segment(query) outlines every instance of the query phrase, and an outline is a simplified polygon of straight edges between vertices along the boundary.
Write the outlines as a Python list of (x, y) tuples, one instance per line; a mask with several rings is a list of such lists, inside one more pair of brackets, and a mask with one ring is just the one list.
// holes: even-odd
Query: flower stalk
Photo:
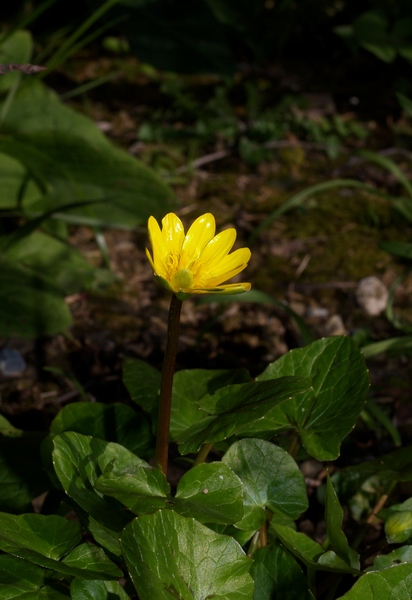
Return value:
[[(169, 311), (167, 344), (163, 364), (159, 408), (158, 431), (156, 449), (156, 463), (167, 475), (171, 405), (173, 380), (178, 343), (182, 301), (196, 294), (239, 294), (250, 290), (251, 284), (247, 282), (241, 283), (224, 283), (241, 272), (247, 265), (251, 255), (249, 248), (241, 248), (231, 252), (236, 239), (236, 231), (232, 227), (215, 235), (216, 226), (213, 214), (207, 213), (197, 218), (186, 233), (182, 221), (173, 213), (169, 213), (162, 220), (162, 228), (153, 216), (149, 218), (148, 229), (152, 252), (146, 249), (146, 253), (155, 277), (161, 285), (173, 293)], [(194, 464), (199, 464), (205, 460), (212, 444), (204, 444)]]
[(170, 422), (172, 391), (176, 357), (178, 345), (182, 301), (173, 294), (171, 300), (168, 318), (168, 327), (167, 340), (162, 371), (159, 406), (158, 424), (156, 450), (156, 464), (159, 465), (163, 473), (167, 475)]

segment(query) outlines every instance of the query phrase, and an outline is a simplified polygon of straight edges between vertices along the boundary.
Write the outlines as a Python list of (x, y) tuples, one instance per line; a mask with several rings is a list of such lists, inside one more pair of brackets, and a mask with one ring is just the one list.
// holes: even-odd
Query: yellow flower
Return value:
[(163, 286), (174, 292), (179, 299), (183, 300), (193, 294), (211, 293), (216, 294), (236, 294), (250, 290), (251, 283), (221, 284), (236, 275), (246, 267), (251, 255), (250, 249), (246, 248), (237, 249), (229, 255), (236, 238), (236, 232), (234, 228), (227, 229), (215, 236), (215, 220), (212, 214), (207, 213), (196, 219), (185, 236), (184, 227), (180, 219), (173, 213), (169, 213), (162, 219), (162, 230), (154, 217), (150, 217), (148, 223), (149, 235), (153, 253), (153, 257), (146, 248), (146, 254), (156, 277)]

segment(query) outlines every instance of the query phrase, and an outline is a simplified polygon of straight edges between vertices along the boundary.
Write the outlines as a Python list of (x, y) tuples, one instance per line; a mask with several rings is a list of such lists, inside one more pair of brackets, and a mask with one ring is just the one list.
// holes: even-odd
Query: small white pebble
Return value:
[(377, 316), (385, 310), (388, 299), (388, 291), (385, 285), (381, 280), (374, 276), (370, 276), (362, 279), (359, 281), (355, 292), (357, 301), (359, 305), (368, 316)]

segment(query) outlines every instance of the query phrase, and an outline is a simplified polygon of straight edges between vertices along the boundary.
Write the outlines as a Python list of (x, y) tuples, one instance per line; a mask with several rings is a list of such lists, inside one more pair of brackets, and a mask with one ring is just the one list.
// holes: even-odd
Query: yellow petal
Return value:
[(184, 240), (182, 248), (182, 258), (180, 266), (182, 268), (187, 268), (195, 260), (200, 256), (205, 247), (215, 235), (215, 219), (211, 213), (206, 213), (196, 219), (189, 229)]
[(146, 249), (146, 255), (148, 259), (154, 273), (155, 273), (156, 269), (151, 255), (147, 247)]
[(194, 294), (237, 294), (249, 291), (251, 288), (251, 284), (247, 282), (242, 283), (236, 283), (216, 286), (209, 288), (196, 289), (192, 289), (190, 293)]
[(206, 287), (218, 285), (231, 278), (245, 268), (250, 258), (251, 254), (250, 250), (247, 248), (241, 248), (223, 258), (219, 263), (211, 265), (212, 267), (209, 272), (202, 272), (202, 279), (204, 276), (204, 283)]
[(164, 244), (170, 254), (178, 255), (181, 251), (184, 238), (184, 227), (180, 219), (173, 213), (169, 213), (163, 218), (162, 223), (163, 226), (162, 233)]
[(168, 253), (167, 249), (164, 243), (162, 232), (155, 218), (151, 216), (148, 222), (148, 226), (149, 236), (152, 248), (153, 258), (150, 262), (155, 273), (159, 274), (163, 277), (167, 276), (166, 273), (166, 261)]
[(231, 250), (236, 239), (236, 230), (232, 228), (225, 230), (215, 236), (206, 246), (203, 251), (199, 260), (202, 266), (209, 268), (212, 266), (212, 262), (218, 264)]

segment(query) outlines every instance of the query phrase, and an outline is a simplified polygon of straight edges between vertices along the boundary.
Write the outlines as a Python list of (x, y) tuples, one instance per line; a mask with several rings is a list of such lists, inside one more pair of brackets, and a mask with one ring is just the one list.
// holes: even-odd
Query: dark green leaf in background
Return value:
[(382, 456), (374, 460), (368, 461), (342, 469), (339, 473), (339, 478), (349, 476), (356, 479), (355, 487), (357, 487), (366, 479), (373, 476), (378, 476), (388, 482), (393, 481), (403, 481), (407, 482), (412, 480), (412, 447), (404, 447)]
[[(142, 2), (141, 0), (124, 0), (120, 2), (129, 8), (127, 20), (122, 23), (122, 33), (126, 34), (132, 50), (142, 61), (147, 62), (162, 70), (185, 73), (203, 72), (216, 73), (227, 76), (234, 72), (234, 59), (225, 39), (223, 28), (205, 2), (191, 2), (187, 0), (172, 0), (166, 3), (157, 1)], [(122, 9), (119, 14), (125, 14)]]
[(24, 205), (24, 209), (42, 213), (77, 200), (103, 200), (99, 204), (74, 209), (68, 213), (68, 217), (79, 216), (86, 222), (108, 226), (135, 227), (151, 215), (160, 216), (171, 208), (171, 192), (154, 173), (131, 156), (112, 145), (91, 120), (62, 104), (54, 93), (34, 78), (27, 78), (20, 87), (4, 118), (0, 140), (0, 151), (20, 161), (33, 177), (47, 182), (48, 193), (40, 200)]
[(339, 573), (359, 574), (357, 570), (350, 567), (346, 562), (339, 558), (335, 552), (331, 551), (324, 551), (321, 545), (304, 534), (296, 531), (290, 527), (283, 525), (272, 520), (270, 527), (276, 534), (286, 549), (300, 561), (308, 567), (324, 571)]
[(158, 401), (161, 381), (161, 373), (156, 369), (144, 361), (127, 357), (123, 363), (123, 381), (129, 393), (132, 400), (144, 410), (149, 413), (158, 405)]
[[(17, 159), (0, 152), (0, 178), (1, 186), (0, 203), (0, 209), (15, 209), (20, 201), (29, 203), (38, 200), (42, 192), (40, 188), (34, 180), (30, 178), (27, 169)], [(5, 76), (0, 76), (0, 82), (1, 82)]]
[(182, 517), (173, 511), (163, 510), (150, 515), (145, 515), (137, 518), (126, 527), (121, 538), (121, 545), (130, 574), (141, 600), (166, 600), (176, 598), (183, 600), (190, 600), (204, 598), (213, 598), (217, 600), (253, 600), (253, 582), (248, 572), (252, 563), (245, 555), (236, 541), (228, 536), (217, 534), (193, 519)]
[(247, 438), (234, 443), (223, 457), (223, 462), (233, 470), (243, 483), (245, 516), (236, 526), (244, 529), (259, 528), (266, 521), (265, 508), (291, 519), (296, 519), (308, 506), (306, 486), (303, 476), (293, 458), (284, 449), (264, 440)]
[(43, 335), (52, 335), (66, 330), (71, 324), (71, 314), (60, 291), (49, 283), (39, 275), (25, 269), (16, 261), (9, 260), (4, 257), (0, 261), (1, 284), (0, 289), (0, 330), (2, 336), (18, 335), (24, 338), (33, 338)]
[(342, 530), (343, 511), (328, 474), (326, 486), (325, 507), (325, 518), (328, 538), (331, 547), (338, 556), (354, 569), (360, 570), (359, 556), (356, 551), (350, 548), (346, 537)]
[[(30, 61), (32, 54), (33, 44), (31, 36), (28, 31), (18, 30), (11, 35), (0, 44), (0, 64), (24, 64)], [(5, 92), (17, 84), (22, 75), (20, 72), (11, 72), (1, 75), (0, 80), (0, 93)]]
[(110, 404), (83, 402), (66, 405), (54, 419), (50, 427), (50, 432), (52, 436), (68, 431), (72, 431), (104, 440), (118, 443), (140, 457), (153, 454), (151, 450), (153, 440), (148, 420), (142, 415), (137, 414), (132, 408), (124, 404), (116, 403)]
[(412, 260), (412, 244), (404, 242), (386, 241), (388, 242), (380, 242), (379, 247), (386, 252), (394, 256), (402, 258)]
[(11, 426), (4, 417), (1, 417), (0, 438), (0, 510), (16, 513), (32, 511), (32, 500), (50, 488), (49, 479), (43, 469), (40, 449), (45, 434), (33, 432), (26, 433)]
[[(8, 249), (6, 253), (8, 258), (22, 267), (29, 273), (40, 276), (60, 290), (62, 294), (69, 295), (85, 289), (96, 287), (99, 282), (99, 278), (104, 281), (100, 270), (89, 264), (79, 251), (62, 241), (40, 232), (33, 232)], [(108, 273), (105, 279), (108, 283), (115, 278)]]
[(278, 598), (282, 600), (310, 600), (311, 597), (308, 591), (308, 587), (306, 578), (301, 568), (296, 560), (287, 552), (282, 548), (276, 545), (272, 545), (258, 550), (253, 556), (254, 560), (252, 565), (251, 574), (255, 583), (254, 600), (272, 600)]

